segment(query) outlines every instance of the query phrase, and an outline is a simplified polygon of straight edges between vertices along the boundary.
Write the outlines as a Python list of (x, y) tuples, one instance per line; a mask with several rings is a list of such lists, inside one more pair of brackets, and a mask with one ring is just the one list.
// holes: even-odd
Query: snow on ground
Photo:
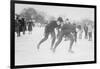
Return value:
[[(93, 61), (94, 59), (94, 40), (90, 41), (87, 40), (83, 38), (82, 39), (78, 39), (77, 43), (74, 43), (73, 48), (74, 53), (69, 53), (68, 51), (69, 45), (69, 41), (65, 41), (63, 40), (57, 48), (55, 53), (53, 53), (50, 49), (51, 38), (49, 36), (49, 39), (43, 43), (42, 43), (39, 52), (37, 49), (37, 45), (42, 38), (43, 38), (44, 32), (44, 28), (35, 27), (35, 29), (34, 27), (31, 35), (30, 33), (29, 35), (28, 30), (25, 35), (21, 35), (21, 37), (17, 37), (16, 33), (15, 36), (15, 65), (23, 65), (38, 64), (56, 63), (67, 62), (65, 63), (70, 62), (74, 62), (89, 61)], [(83, 32), (83, 36), (84, 38), (84, 34)]]

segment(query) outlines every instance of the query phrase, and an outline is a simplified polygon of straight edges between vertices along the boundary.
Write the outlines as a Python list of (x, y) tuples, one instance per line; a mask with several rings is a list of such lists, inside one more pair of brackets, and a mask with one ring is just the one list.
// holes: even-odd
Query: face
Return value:
[(57, 21), (57, 25), (60, 25), (62, 23), (59, 21)]
[(35, 22), (35, 20), (31, 20), (34, 22)]

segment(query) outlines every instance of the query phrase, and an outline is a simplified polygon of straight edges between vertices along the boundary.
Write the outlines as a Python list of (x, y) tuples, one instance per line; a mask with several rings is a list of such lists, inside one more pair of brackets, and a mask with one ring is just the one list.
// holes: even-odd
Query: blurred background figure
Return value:
[(78, 25), (79, 33), (79, 39), (82, 39), (82, 36), (83, 30), (81, 25)]
[(88, 37), (88, 28), (86, 23), (84, 26), (85, 38), (86, 40)]
[(77, 40), (77, 33), (78, 33), (77, 29), (77, 25), (74, 21), (73, 25), (75, 28), (75, 35), (74, 33), (75, 39), (75, 43)]
[(32, 27), (33, 23), (31, 19), (28, 21), (28, 28), (29, 34), (32, 34)]
[(20, 35), (20, 25), (21, 25), (19, 21), (19, 16), (16, 16), (15, 23), (15, 32), (17, 33), (17, 37), (21, 36)]
[(22, 29), (22, 17), (19, 15), (18, 15), (15, 22), (16, 24), (15, 25), (16, 27), (17, 37), (19, 37), (21, 33)]
[(68, 18), (66, 18), (65, 23), (70, 24), (70, 22)]
[(21, 25), (23, 34), (25, 34), (26, 29), (26, 25), (25, 18), (23, 16), (21, 20)]
[(88, 31), (89, 41), (92, 41), (92, 31), (93, 29), (91, 24), (88, 24)]

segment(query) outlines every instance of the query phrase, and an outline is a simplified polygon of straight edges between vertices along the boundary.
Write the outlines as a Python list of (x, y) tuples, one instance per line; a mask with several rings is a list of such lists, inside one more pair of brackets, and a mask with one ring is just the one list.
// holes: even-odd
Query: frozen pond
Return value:
[[(93, 61), (94, 59), (94, 40), (90, 41), (87, 41), (89, 40), (82, 38), (84, 39), (78, 39), (77, 43), (74, 43), (73, 48), (74, 53), (69, 53), (68, 51), (69, 45), (69, 41), (65, 41), (63, 40), (57, 48), (55, 53), (53, 53), (50, 49), (51, 38), (49, 36), (49, 39), (43, 43), (42, 43), (39, 52), (37, 49), (37, 45), (42, 38), (43, 38), (44, 32), (44, 28), (34, 27), (36, 28), (33, 28), (32, 34), (28, 34), (28, 33), (27, 31), (25, 35), (21, 35), (21, 37), (17, 37), (15, 33), (15, 65), (27, 65), (34, 64), (32, 65), (37, 64), (54, 63), (69, 62), (73, 62), (88, 61)], [(84, 32), (82, 36), (84, 37)]]

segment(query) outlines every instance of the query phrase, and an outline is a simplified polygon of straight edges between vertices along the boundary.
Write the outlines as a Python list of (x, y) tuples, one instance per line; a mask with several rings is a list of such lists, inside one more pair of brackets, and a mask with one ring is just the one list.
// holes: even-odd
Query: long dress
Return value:
[(32, 29), (32, 22), (30, 21), (28, 25), (28, 31), (30, 31), (31, 33)]

